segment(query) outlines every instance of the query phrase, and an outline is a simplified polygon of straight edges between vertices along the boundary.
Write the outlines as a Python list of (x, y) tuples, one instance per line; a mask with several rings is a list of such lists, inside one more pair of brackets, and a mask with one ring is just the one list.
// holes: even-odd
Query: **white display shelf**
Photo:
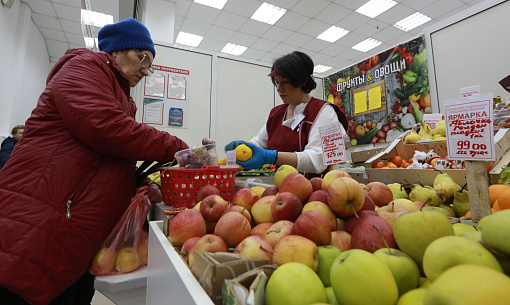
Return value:
[(120, 305), (144, 305), (146, 300), (147, 272), (147, 266), (144, 266), (132, 272), (125, 274), (101, 276), (95, 276), (94, 289), (99, 291), (114, 303)]
[(181, 258), (172, 246), (162, 231), (163, 221), (151, 221), (149, 224), (149, 257), (147, 273), (147, 290), (146, 305), (172, 304), (179, 305), (215, 305), (195, 278), (188, 267)]

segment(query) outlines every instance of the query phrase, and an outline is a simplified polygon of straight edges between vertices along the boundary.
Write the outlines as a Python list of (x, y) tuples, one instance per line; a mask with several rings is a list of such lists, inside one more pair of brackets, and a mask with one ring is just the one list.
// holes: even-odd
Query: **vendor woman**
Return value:
[(271, 110), (265, 125), (261, 129), (258, 134), (247, 143), (243, 141), (233, 141), (226, 145), (225, 150), (232, 150), (241, 144), (247, 144), (253, 151), (253, 157), (247, 161), (237, 161), (238, 164), (247, 169), (257, 169), (266, 164), (274, 164), (278, 166), (286, 164), (295, 167), (300, 173), (306, 173), (308, 178), (325, 174), (328, 170), (328, 166), (324, 165), (319, 127), (338, 124), (345, 138), (347, 138), (345, 131), (348, 123), (345, 114), (335, 105), (313, 97), (309, 93), (316, 88), (316, 83), (312, 77), (314, 66), (312, 59), (302, 52), (294, 51), (275, 60), (269, 75), (279, 94), (283, 104), (275, 107)]

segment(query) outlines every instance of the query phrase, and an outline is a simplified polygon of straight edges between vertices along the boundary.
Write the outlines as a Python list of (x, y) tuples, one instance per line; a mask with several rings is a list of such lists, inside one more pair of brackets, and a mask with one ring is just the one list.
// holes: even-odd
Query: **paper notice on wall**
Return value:
[(324, 159), (324, 165), (337, 164), (346, 161), (346, 154), (345, 145), (342, 134), (342, 130), (340, 125), (326, 125), (328, 126), (319, 127), (319, 131), (321, 138), (323, 161)]
[(381, 108), (382, 104), (381, 103), (381, 86), (377, 86), (377, 87), (369, 89), (368, 91), (369, 97), (369, 110), (372, 110)]
[(363, 92), (359, 92), (354, 95), (354, 107), (355, 105), (354, 112), (355, 114), (368, 111), (367, 110), (367, 91), (361, 91)]
[(162, 125), (163, 123), (163, 99), (144, 98), (143, 109), (143, 123), (155, 124)]

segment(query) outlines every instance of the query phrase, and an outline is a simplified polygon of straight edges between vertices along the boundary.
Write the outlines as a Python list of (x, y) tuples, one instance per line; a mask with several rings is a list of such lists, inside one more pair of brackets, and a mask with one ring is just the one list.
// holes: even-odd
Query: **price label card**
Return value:
[(448, 155), (450, 159), (484, 161), (495, 161), (494, 146), (493, 119), (493, 94), (485, 94), (445, 101), (445, 118), (446, 126)]
[(460, 89), (460, 96), (463, 97), (468, 97), (481, 94), (480, 93), (480, 85), (476, 85), (474, 86), (464, 87)]
[(325, 165), (336, 164), (346, 161), (346, 155), (345, 146), (342, 135), (342, 131), (340, 125), (329, 125), (318, 128), (321, 138), (322, 151), (324, 163)]
[(226, 165), (235, 165), (236, 163), (236, 150), (230, 150), (226, 152)]
[(423, 117), (423, 121), (429, 125), (431, 129), (434, 129), (437, 125), (442, 119), (442, 114), (440, 113), (438, 114), (424, 114)]

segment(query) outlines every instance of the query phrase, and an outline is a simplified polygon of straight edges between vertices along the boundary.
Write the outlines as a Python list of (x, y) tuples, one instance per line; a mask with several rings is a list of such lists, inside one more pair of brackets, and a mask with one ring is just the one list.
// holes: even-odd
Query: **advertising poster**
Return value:
[[(176, 127), (187, 127), (188, 98), (189, 72), (188, 70), (156, 65), (153, 65), (154, 70), (153, 74), (145, 78), (143, 97), (143, 111), (142, 122), (150, 124), (171, 126)], [(168, 113), (168, 116), (163, 115), (165, 111)]]
[(422, 121), (424, 114), (432, 113), (430, 102), (426, 49), (424, 37), (421, 36), (417, 38), (392, 48), (324, 78), (325, 94), (327, 101), (338, 105), (346, 115), (349, 121), (349, 127), (347, 131), (352, 145), (359, 145), (386, 142), (392, 141), (416, 124)]

